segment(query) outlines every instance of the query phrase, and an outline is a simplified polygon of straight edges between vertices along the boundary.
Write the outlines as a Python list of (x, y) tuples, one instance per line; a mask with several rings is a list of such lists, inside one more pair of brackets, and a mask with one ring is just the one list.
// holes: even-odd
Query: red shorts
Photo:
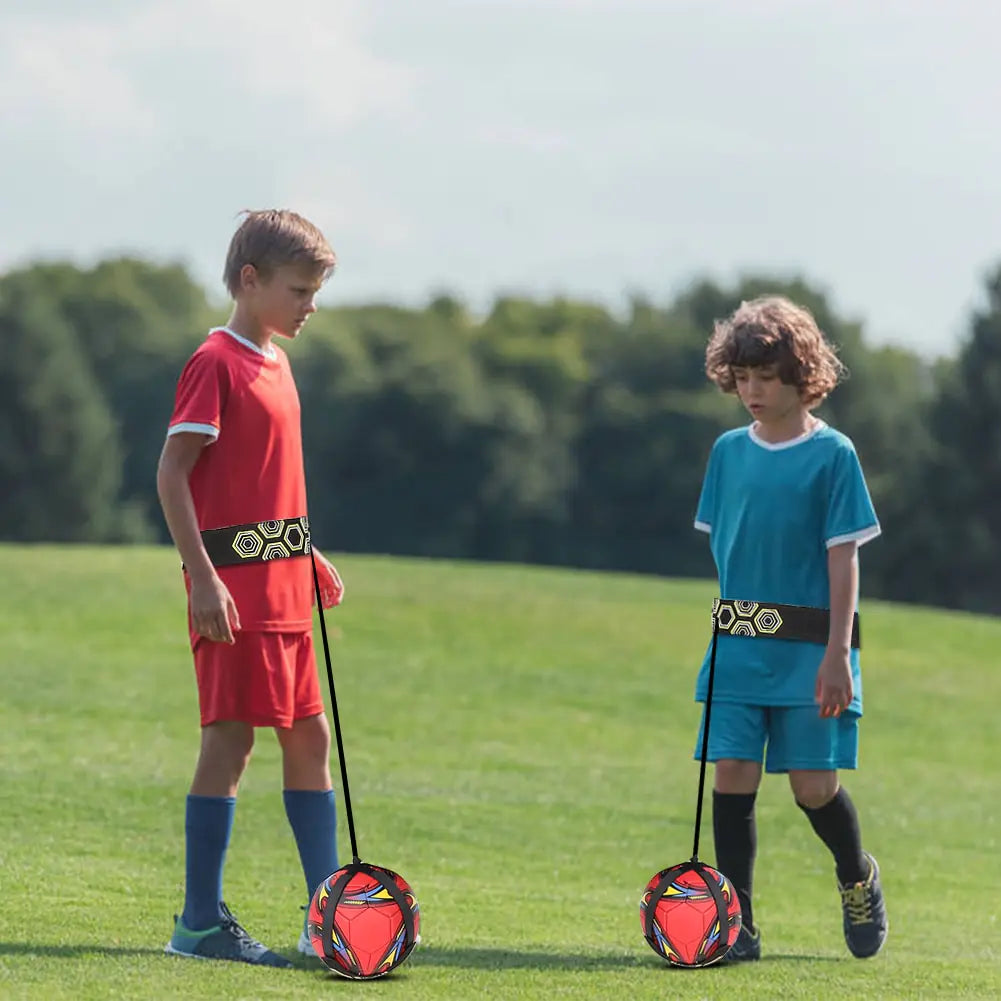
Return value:
[(202, 727), (221, 721), (240, 721), (256, 726), (289, 727), (297, 720), (325, 712), (320, 690), (311, 632), (290, 633), (237, 631), (234, 645), (199, 638), (193, 652)]

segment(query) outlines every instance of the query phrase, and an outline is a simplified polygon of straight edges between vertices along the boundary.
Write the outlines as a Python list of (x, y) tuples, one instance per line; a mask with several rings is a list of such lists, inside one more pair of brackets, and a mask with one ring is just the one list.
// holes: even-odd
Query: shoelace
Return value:
[(866, 923), (872, 920), (871, 901), (871, 896), (866, 885), (861, 883), (841, 891), (842, 901), (851, 924), (856, 924)]
[(252, 937), (249, 932), (240, 925), (235, 917), (223, 903), (221, 907), (222, 912), (221, 927), (232, 934), (241, 942), (254, 949), (262, 949), (266, 947)]

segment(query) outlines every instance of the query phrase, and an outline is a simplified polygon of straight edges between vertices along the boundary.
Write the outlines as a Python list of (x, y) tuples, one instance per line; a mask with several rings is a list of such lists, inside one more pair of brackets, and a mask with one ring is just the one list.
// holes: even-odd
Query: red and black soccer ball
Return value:
[(310, 903), (307, 921), (308, 932), (314, 951), (329, 970), (351, 979), (374, 979), (385, 975), (405, 961), (414, 949), (419, 935), (420, 912), (416, 898), (408, 882), (394, 871), (357, 860), (333, 872), (318, 887)]
[(703, 967), (719, 961), (724, 957), (737, 938), (742, 924), (740, 904), (733, 886), (727, 877), (712, 867), (693, 859), (660, 871), (649, 880), (640, 902), (640, 917), (645, 939), (654, 951), (672, 965), (682, 967)]

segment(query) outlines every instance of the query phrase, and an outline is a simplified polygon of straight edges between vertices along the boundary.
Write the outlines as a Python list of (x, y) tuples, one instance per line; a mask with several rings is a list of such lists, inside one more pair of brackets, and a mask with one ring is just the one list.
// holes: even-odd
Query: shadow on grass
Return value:
[(164, 955), (163, 948), (148, 947), (111, 946), (95, 944), (78, 944), (50, 945), (25, 942), (0, 942), (0, 956), (33, 956), (41, 958), (78, 958), (90, 955), (125, 956), (149, 956)]
[[(486, 947), (446, 947), (422, 946), (410, 957), (405, 967), (395, 972), (389, 979), (399, 979), (404, 970), (417, 966), (450, 967), (486, 970), (551, 969), (590, 971), (610, 969), (641, 968), (659, 969), (682, 976), (689, 971), (668, 965), (652, 955), (648, 957), (616, 953), (555, 953)], [(24, 942), (0, 942), (0, 956), (31, 956), (40, 958), (73, 959), (93, 955), (120, 956), (165, 956), (162, 947), (137, 947), (82, 944), (49, 945)], [(760, 961), (767, 964), (775, 962), (844, 962), (842, 957), (801, 954), (770, 954)], [(323, 971), (320, 960), (290, 952), (282, 953), (299, 969)], [(702, 969), (712, 971), (719, 971), (749, 964), (731, 964), (721, 963)], [(342, 979), (335, 974), (329, 973), (334, 980)]]
[(415, 966), (457, 967), (490, 970), (523, 969), (564, 969), (587, 970), (633, 968), (648, 965), (645, 960), (635, 956), (613, 953), (601, 954), (589, 953), (567, 954), (486, 947), (438, 947), (429, 945), (420, 947), (413, 955), (412, 961)]
[(843, 963), (858, 962), (852, 960), (848, 955), (840, 956), (809, 954), (767, 954), (762, 957), (761, 962), (767, 963), (776, 962), (806, 962), (815, 963), (820, 962)]
[[(616, 953), (556, 953), (514, 950), (485, 947), (445, 947), (425, 946), (418, 949), (410, 960), (414, 966), (455, 967), (490, 970), (523, 969), (557, 969), (591, 971), (610, 969), (642, 969), (661, 970), (682, 976), (691, 971), (669, 965), (652, 954), (648, 956)], [(803, 954), (773, 954), (765, 957), (761, 962), (843, 962), (838, 957)], [(748, 964), (730, 964), (722, 963), (703, 968), (700, 972), (721, 971)]]

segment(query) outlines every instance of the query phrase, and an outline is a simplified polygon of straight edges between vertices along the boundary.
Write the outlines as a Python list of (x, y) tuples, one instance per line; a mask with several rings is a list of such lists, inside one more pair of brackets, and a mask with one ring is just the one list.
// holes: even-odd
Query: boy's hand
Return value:
[(213, 572), (210, 576), (191, 577), (190, 606), (192, 621), (195, 630), (198, 634), (211, 641), (231, 644), (235, 643), (234, 632), (241, 628), (239, 617), (235, 603), (229, 591), (218, 575)]
[(848, 708), (853, 698), (853, 687), (849, 652), (827, 648), (817, 674), (815, 690), (815, 700), (818, 704), (821, 717), (839, 717), (842, 711)]
[(321, 601), (323, 609), (328, 609), (339, 605), (343, 599), (345, 588), (335, 567), (318, 551), (314, 549)]

